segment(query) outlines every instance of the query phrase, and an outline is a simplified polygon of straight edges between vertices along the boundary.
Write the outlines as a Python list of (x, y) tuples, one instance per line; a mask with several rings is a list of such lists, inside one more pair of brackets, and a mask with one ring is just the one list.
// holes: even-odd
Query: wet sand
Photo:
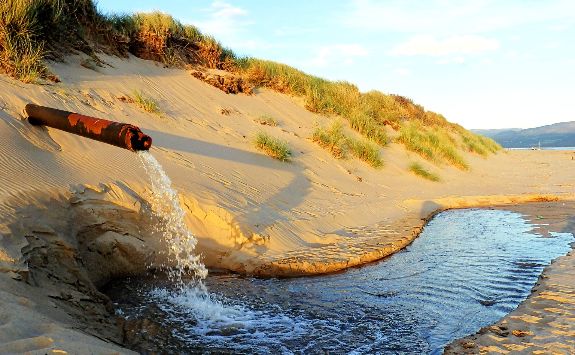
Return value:
[[(481, 329), (478, 333), (453, 342), (445, 350), (445, 354), (507, 354), (511, 353), (538, 354), (575, 354), (575, 251), (573, 250), (567, 255), (556, 259), (544, 270), (530, 296), (515, 310), (496, 323)], [(532, 223), (538, 225), (537, 232), (545, 236), (550, 232), (563, 232), (575, 234), (575, 203), (539, 203), (500, 207), (498, 208), (520, 212)]]

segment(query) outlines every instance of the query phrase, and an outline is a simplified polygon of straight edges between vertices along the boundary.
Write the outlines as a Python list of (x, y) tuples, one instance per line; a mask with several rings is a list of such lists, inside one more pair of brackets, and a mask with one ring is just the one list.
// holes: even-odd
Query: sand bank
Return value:
[[(69, 62), (52, 65), (63, 83), (42, 86), (27, 85), (0, 76), (0, 280), (3, 300), (0, 306), (0, 327), (11, 330), (0, 334), (0, 352), (21, 349), (40, 352), (57, 349), (73, 352), (78, 333), (93, 335), (86, 342), (97, 352), (104, 348), (114, 352), (129, 337), (131, 324), (117, 324), (107, 299), (97, 289), (109, 279), (145, 271), (147, 265), (165, 263), (165, 246), (150, 231), (150, 222), (145, 216), (150, 192), (144, 170), (134, 153), (50, 129), (34, 127), (22, 120), (21, 109), (29, 102), (136, 124), (155, 139), (151, 152), (167, 170), (187, 212), (187, 224), (199, 240), (198, 247), (206, 266), (262, 276), (291, 276), (329, 272), (379, 259), (404, 247), (414, 239), (429, 216), (440, 209), (549, 200), (572, 200), (575, 175), (571, 151), (509, 151), (486, 159), (472, 154), (465, 154), (472, 171), (463, 171), (447, 166), (434, 166), (395, 143), (382, 152), (386, 167), (376, 170), (357, 160), (337, 160), (310, 140), (314, 127), (328, 119), (306, 111), (299, 99), (262, 89), (251, 95), (229, 95), (192, 77), (184, 70), (167, 69), (146, 60), (103, 57), (108, 65), (95, 71), (80, 66), (80, 57), (70, 57)], [(288, 141), (293, 153), (291, 164), (276, 161), (255, 150), (252, 140), (259, 130)], [(157, 100), (161, 114), (146, 113), (123, 98), (137, 90)], [(438, 172), (443, 182), (433, 183), (410, 174), (407, 168), (411, 162), (418, 162)], [(276, 118), (278, 126), (262, 126), (258, 121), (263, 114)], [(32, 328), (26, 326), (35, 320), (46, 327)]]

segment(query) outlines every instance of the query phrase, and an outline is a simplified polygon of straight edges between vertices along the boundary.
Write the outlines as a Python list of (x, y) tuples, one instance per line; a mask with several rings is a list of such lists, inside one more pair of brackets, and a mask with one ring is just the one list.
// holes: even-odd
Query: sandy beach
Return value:
[[(122, 346), (133, 325), (111, 317), (111, 303), (98, 289), (112, 279), (145, 272), (148, 266), (170, 263), (166, 256), (167, 246), (154, 237), (144, 213), (149, 206), (150, 184), (137, 154), (52, 129), (32, 126), (23, 118), (22, 109), (28, 102), (135, 124), (155, 140), (151, 153), (161, 163), (180, 195), (180, 201), (186, 212), (186, 224), (199, 241), (197, 249), (207, 267), (258, 276), (296, 276), (333, 272), (383, 258), (410, 244), (433, 213), (446, 209), (506, 205), (539, 223), (536, 216), (543, 216), (550, 230), (574, 231), (572, 220), (575, 175), (573, 151), (503, 151), (487, 158), (465, 152), (470, 171), (430, 163), (394, 143), (383, 150), (384, 168), (375, 169), (358, 160), (337, 160), (311, 140), (313, 129), (329, 119), (306, 110), (301, 99), (260, 88), (252, 95), (229, 95), (193, 77), (188, 70), (163, 68), (160, 64), (131, 57), (127, 60), (102, 55), (106, 66), (93, 70), (79, 65), (83, 58), (76, 56), (50, 66), (63, 82), (49, 85), (27, 85), (4, 76), (0, 77), (0, 286), (0, 353), (22, 352), (41, 353), (75, 352), (86, 349), (96, 353), (130, 353)], [(502, 337), (489, 331), (453, 345), (452, 351), (489, 352), (522, 351), (573, 352), (573, 289), (575, 280), (569, 272), (575, 259), (573, 253), (554, 262), (545, 272), (532, 297), (496, 326), (526, 333)], [(253, 138), (261, 130), (288, 141), (293, 153), (290, 163), (274, 160), (254, 148)], [(124, 99), (136, 90), (156, 99), (161, 113), (147, 113)], [(410, 162), (418, 162), (441, 175), (441, 182), (427, 181), (408, 172)], [(258, 120), (263, 115), (275, 117), (278, 126), (262, 126)]]

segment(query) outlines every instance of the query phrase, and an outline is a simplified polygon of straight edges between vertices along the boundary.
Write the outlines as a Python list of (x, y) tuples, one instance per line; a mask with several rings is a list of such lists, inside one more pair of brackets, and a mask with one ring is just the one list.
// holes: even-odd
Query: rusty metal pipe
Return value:
[(32, 104), (26, 104), (25, 111), (28, 116), (28, 121), (33, 125), (43, 125), (54, 128), (127, 149), (132, 151), (147, 150), (152, 146), (152, 138), (144, 133), (136, 126), (83, 115), (52, 108), (40, 106)]

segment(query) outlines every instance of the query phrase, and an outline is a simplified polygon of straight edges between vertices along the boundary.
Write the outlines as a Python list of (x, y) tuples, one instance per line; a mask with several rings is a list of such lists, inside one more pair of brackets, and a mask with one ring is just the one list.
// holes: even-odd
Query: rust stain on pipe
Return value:
[(144, 134), (137, 126), (79, 114), (52, 108), (40, 106), (32, 104), (27, 104), (25, 108), (30, 123), (34, 125), (43, 125), (58, 129), (92, 139), (107, 143), (133, 151), (142, 150), (148, 150), (152, 144), (152, 138)]

